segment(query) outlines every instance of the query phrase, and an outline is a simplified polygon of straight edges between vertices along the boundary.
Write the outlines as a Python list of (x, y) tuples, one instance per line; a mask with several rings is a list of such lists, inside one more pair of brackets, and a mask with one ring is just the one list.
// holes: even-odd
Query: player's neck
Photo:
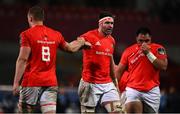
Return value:
[(37, 25), (43, 25), (43, 22), (41, 21), (36, 22), (32, 23), (31, 27), (33, 27)]
[(102, 37), (107, 37), (109, 35), (104, 34), (100, 28), (98, 28), (99, 35)]

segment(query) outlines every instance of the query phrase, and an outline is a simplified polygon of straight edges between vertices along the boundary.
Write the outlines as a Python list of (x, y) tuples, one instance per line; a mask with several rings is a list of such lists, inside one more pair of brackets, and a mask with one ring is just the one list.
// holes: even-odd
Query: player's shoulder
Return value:
[(125, 50), (129, 51), (134, 50), (138, 48), (138, 44), (133, 44), (129, 46), (125, 49)]
[(97, 29), (92, 29), (94, 30), (90, 30), (84, 33), (84, 35), (90, 35), (97, 34)]
[(36, 25), (35, 27), (31, 27), (27, 29), (20, 33), (25, 34), (30, 34), (34, 32), (35, 31), (37, 31)]
[(166, 48), (165, 50), (164, 46), (160, 45), (162, 44), (152, 43), (151, 46), (152, 50), (156, 51), (160, 54), (162, 55), (163, 53), (163, 55), (166, 54)]
[(160, 44), (156, 43), (152, 43), (151, 46), (151, 47), (156, 48), (164, 48), (164, 46)]
[(93, 41), (97, 36), (97, 30), (95, 28), (94, 30), (90, 30), (81, 35), (82, 38), (83, 36), (86, 40), (91, 41), (92, 40)]
[(111, 34), (109, 37), (109, 39), (114, 43), (115, 43), (115, 39), (114, 38)]
[(46, 29), (50, 32), (58, 34), (61, 34), (61, 32), (57, 30), (46, 26)]
[(123, 52), (125, 54), (131, 54), (132, 53), (138, 49), (138, 45), (136, 44), (132, 44), (126, 48), (125, 49)]
[(29, 28), (25, 30), (20, 33), (20, 36), (24, 35), (28, 35), (26, 34), (30, 33), (31, 28)]

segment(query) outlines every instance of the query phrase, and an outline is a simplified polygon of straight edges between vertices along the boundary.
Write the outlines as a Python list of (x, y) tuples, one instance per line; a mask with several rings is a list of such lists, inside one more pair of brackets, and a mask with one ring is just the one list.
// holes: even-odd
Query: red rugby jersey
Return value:
[(56, 52), (58, 47), (61, 48), (62, 48), (65, 46), (65, 42), (63, 36), (58, 32), (54, 30), (43, 25), (37, 25), (33, 27), (26, 30), (20, 34), (21, 41), (20, 43), (21, 47), (30, 47), (31, 49), (31, 51), (23, 77), (22, 84), (20, 85), (25, 86), (57, 86), (56, 71)]
[(89, 31), (88, 32), (82, 35), (82, 37), (84, 37), (86, 41), (90, 42), (92, 44), (92, 48), (90, 49), (84, 49), (83, 52), (83, 67), (82, 76), (83, 80), (92, 83), (96, 83), (100, 84), (107, 83), (112, 81), (110, 77), (110, 56), (113, 54), (115, 42), (113, 37), (110, 35), (106, 37), (101, 36), (97, 29)]
[[(138, 90), (141, 91), (147, 91), (160, 84), (159, 79), (159, 74), (160, 70), (155, 68), (151, 62), (148, 59), (142, 52), (140, 49), (140, 47), (138, 44), (134, 44), (128, 48), (123, 52), (122, 57), (120, 63), (128, 66), (128, 70), (129, 74), (127, 78), (127, 86)], [(152, 43), (151, 45), (150, 43), (151, 51), (157, 58), (162, 59), (168, 58), (167, 57), (164, 47), (158, 44)]]

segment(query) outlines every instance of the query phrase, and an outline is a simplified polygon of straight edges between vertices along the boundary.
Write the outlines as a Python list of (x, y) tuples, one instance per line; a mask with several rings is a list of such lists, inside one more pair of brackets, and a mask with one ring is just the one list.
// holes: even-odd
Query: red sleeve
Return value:
[(25, 46), (26, 47), (30, 47), (30, 42), (26, 33), (27, 32), (22, 32), (20, 35), (20, 45), (21, 47)]
[(88, 38), (88, 34), (86, 33), (84, 34), (83, 34), (79, 37), (83, 37), (87, 42)]
[(157, 50), (153, 50), (156, 51), (154, 53), (156, 57), (160, 59), (164, 59), (168, 57), (167, 56), (166, 51), (164, 47), (159, 45), (156, 49)]

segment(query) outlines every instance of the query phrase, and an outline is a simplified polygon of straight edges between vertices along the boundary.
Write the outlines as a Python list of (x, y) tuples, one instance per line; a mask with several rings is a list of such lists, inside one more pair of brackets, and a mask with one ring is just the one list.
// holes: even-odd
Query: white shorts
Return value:
[(31, 105), (38, 105), (41, 101), (46, 102), (55, 102), (56, 104), (57, 97), (58, 87), (54, 86), (55, 87), (23, 87), (20, 89), (20, 93), (19, 102), (25, 103)]
[(94, 107), (98, 104), (99, 101), (101, 105), (103, 103), (105, 102), (112, 101), (120, 101), (119, 93), (118, 93), (117, 89), (114, 84), (113, 82), (108, 83), (104, 84), (95, 84), (86, 82), (81, 79), (78, 90), (78, 94), (80, 98), (80, 101), (81, 105), (85, 106)]
[(160, 102), (160, 91), (159, 87), (155, 87), (150, 90), (151, 91), (145, 92), (141, 92), (129, 87), (126, 87), (126, 100), (125, 104), (129, 102), (136, 101), (141, 101), (143, 104), (143, 108), (144, 112), (148, 112), (152, 111), (153, 108), (153, 111), (157, 113), (159, 108)]

